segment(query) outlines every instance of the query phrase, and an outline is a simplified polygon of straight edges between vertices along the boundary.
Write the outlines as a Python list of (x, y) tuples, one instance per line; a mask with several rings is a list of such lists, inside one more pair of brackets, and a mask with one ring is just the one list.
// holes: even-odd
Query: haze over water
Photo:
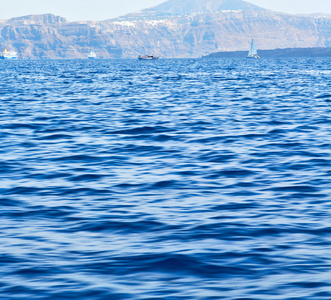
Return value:
[(0, 138), (0, 201), (1, 205), (0, 282), (0, 299), (172, 299), (226, 299), (230, 300), (303, 299), (331, 299), (331, 293), (331, 141), (331, 64), (329, 59), (239, 60), (188, 59), (176, 60), (161, 59), (156, 61), (117, 60), (27, 61), (0, 61)]

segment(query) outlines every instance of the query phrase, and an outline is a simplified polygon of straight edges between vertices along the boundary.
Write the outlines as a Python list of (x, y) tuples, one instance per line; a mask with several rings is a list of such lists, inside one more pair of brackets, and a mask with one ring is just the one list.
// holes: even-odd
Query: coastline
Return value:
[[(324, 47), (322, 48), (286, 48), (282, 49), (264, 50), (258, 50), (258, 54), (264, 58), (270, 58), (293, 57), (331, 57), (331, 47)], [(202, 58), (241, 58), (247, 56), (248, 51), (224, 51), (212, 53), (208, 55), (202, 56)]]

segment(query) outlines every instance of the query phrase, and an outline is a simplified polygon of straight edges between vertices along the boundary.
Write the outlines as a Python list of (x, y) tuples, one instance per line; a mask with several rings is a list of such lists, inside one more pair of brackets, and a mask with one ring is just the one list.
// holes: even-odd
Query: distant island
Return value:
[[(287, 48), (283, 49), (265, 50), (259, 50), (258, 53), (260, 57), (265, 58), (270, 58), (293, 57), (331, 57), (331, 46), (326, 48)], [(219, 52), (208, 54), (210, 55), (203, 56), (203, 58), (242, 58), (247, 56), (248, 51), (223, 51)]]
[[(246, 57), (252, 38), (256, 42), (258, 49), (271, 49), (298, 48), (302, 49), (310, 47), (331, 47), (331, 15), (326, 14), (294, 15), (271, 11), (242, 0), (169, 0), (156, 6), (113, 19), (101, 21), (89, 21), (69, 22), (63, 17), (49, 14), (24, 16), (0, 21), (0, 52), (5, 49), (9, 51), (16, 52), (19, 59), (88, 59), (89, 53), (94, 52), (98, 58), (112, 59), (127, 58), (136, 58), (140, 55), (151, 55), (163, 58), (199, 58), (209, 53), (221, 53), (218, 51), (243, 51), (233, 54), (227, 53), (222, 55), (228, 57)], [(325, 56), (324, 49), (301, 52), (293, 52), (285, 50), (285, 56), (309, 56), (315, 53)], [(263, 50), (258, 53), (262, 57), (270, 57)], [(273, 58), (279, 50), (271, 54)]]

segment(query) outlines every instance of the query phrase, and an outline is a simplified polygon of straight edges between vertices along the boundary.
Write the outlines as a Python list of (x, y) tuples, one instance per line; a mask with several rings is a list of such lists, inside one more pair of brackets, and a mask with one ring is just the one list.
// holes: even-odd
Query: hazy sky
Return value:
[[(52, 13), (66, 18), (70, 21), (85, 20), (104, 20), (140, 10), (146, 8), (165, 2), (165, 0), (0, 0), (0, 20), (31, 14)], [(291, 13), (327, 13), (331, 14), (331, 0), (246, 0), (249, 2), (273, 10)]]

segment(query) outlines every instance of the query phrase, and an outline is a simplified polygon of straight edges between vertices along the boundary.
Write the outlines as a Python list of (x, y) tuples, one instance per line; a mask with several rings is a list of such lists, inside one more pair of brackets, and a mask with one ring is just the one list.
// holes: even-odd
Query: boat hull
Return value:
[(17, 58), (17, 56), (2, 56), (4, 55), (0, 56), (0, 60), (16, 60)]
[(153, 55), (147, 56), (148, 55), (144, 56), (139, 56), (138, 59), (141, 60), (154, 60), (159, 59), (159, 57), (151, 56)]
[(261, 58), (257, 55), (250, 55), (246, 57), (249, 59), (259, 59)]

